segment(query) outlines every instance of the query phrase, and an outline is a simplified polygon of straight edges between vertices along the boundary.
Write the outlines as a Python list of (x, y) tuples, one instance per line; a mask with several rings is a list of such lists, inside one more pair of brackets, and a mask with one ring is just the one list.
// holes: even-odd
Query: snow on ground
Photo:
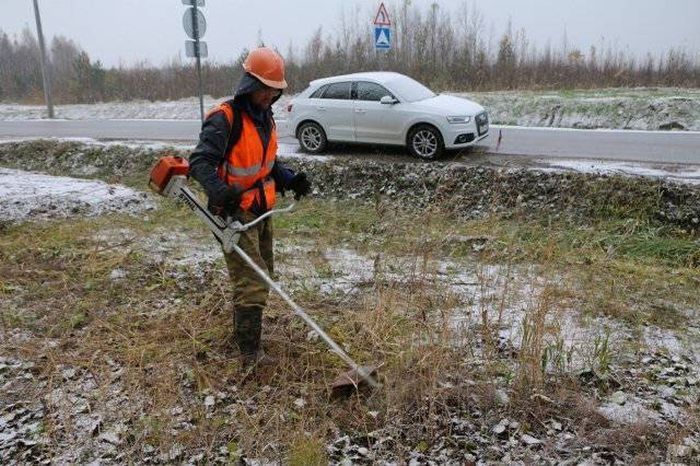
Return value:
[[(376, 283), (389, 283), (401, 286), (410, 286), (414, 291), (422, 287), (440, 291), (452, 305), (441, 317), (446, 319), (454, 345), (468, 345), (475, 334), (474, 330), (482, 325), (485, 317), (498, 337), (499, 343), (511, 347), (519, 347), (523, 337), (523, 323), (542, 306), (551, 280), (540, 275), (533, 266), (512, 267), (451, 260), (425, 261), (420, 257), (368, 256), (352, 249), (340, 247), (324, 249), (319, 267), (310, 262), (301, 267), (297, 261), (278, 261), (276, 267), (279, 274), (292, 291), (315, 289), (324, 294), (339, 297), (350, 295)], [(563, 309), (549, 310), (557, 307), (549, 305), (545, 320), (550, 333), (547, 340), (554, 345), (560, 337), (566, 349), (570, 348), (570, 367), (581, 369), (590, 363), (591, 344), (612, 327), (624, 334), (621, 327), (604, 318), (583, 320), (575, 310)], [(278, 240), (278, 251), (293, 256), (312, 256), (313, 245), (302, 243), (280, 245)]]
[[(603, 128), (649, 130), (700, 130), (700, 89), (649, 88), (621, 89), (557, 91), (509, 91), (468, 93), (460, 92), (447, 92), (450, 94), (471, 99), (483, 105), (489, 113), (492, 123), (530, 127)], [(161, 119), (196, 120), (200, 119), (198, 98), (192, 97), (173, 101), (138, 101), (89, 104), (59, 105), (55, 107), (56, 118), (73, 120), (90, 119)], [(0, 120), (46, 119), (46, 108), (40, 105), (1, 104), (0, 109)], [(287, 116), (286, 108), (296, 95), (283, 95), (273, 106), (277, 119), (282, 122)], [(225, 99), (205, 96), (204, 101), (205, 111)]]
[[(195, 148), (194, 144), (186, 144), (171, 142), (160, 142), (133, 140), (123, 141), (101, 141), (90, 138), (70, 137), (68, 138), (40, 138), (60, 142), (73, 142), (93, 146), (108, 148), (117, 146), (135, 149), (142, 149), (158, 151), (168, 149), (189, 152)], [(294, 143), (279, 142), (277, 155), (282, 158), (290, 158), (312, 160), (318, 162), (333, 160), (333, 156), (317, 155), (309, 155), (302, 152), (298, 144)], [(10, 138), (0, 140), (0, 145), (5, 144), (36, 141), (38, 138), (32, 137), (25, 138)]]
[[(90, 104), (57, 105), (54, 109), (56, 118), (72, 120), (115, 119), (164, 119), (187, 120), (200, 120), (199, 98), (191, 97), (172, 101), (150, 101), (140, 100), (125, 102), (113, 102)], [(47, 115), (45, 106), (38, 105), (0, 104), (0, 120), (12, 120), (45, 119)], [(280, 116), (286, 114), (286, 107), (293, 96), (284, 95), (273, 105), (273, 111)], [(204, 96), (204, 112), (228, 98), (216, 98)]]
[(94, 216), (109, 212), (137, 213), (146, 210), (155, 209), (155, 204), (148, 194), (136, 191), (120, 185), (111, 185), (100, 181), (48, 175), (11, 169), (0, 168), (0, 221), (17, 222), (28, 220), (75, 216)]
[(616, 88), (612, 89), (550, 91), (508, 91), (461, 93), (453, 93), (455, 95), (472, 99), (481, 104), (488, 110), (492, 123), (497, 124), (531, 127), (542, 127), (592, 129), (605, 128), (647, 130), (700, 130), (700, 89), (662, 88)]
[(63, 143), (78, 143), (92, 146), (108, 148), (113, 147), (124, 147), (134, 149), (143, 149), (156, 151), (170, 149), (188, 151), (193, 149), (193, 144), (187, 144), (172, 142), (159, 142), (135, 140), (101, 141), (96, 139), (84, 137), (62, 137), (64, 138), (50, 137), (41, 138), (33, 137), (20, 137), (18, 138), (12, 138), (0, 139), (0, 145), (16, 143), (27, 143), (40, 140), (48, 140)]
[(614, 175), (637, 176), (662, 179), (697, 185), (700, 185), (700, 168), (693, 165), (680, 165), (646, 164), (631, 162), (617, 162), (593, 160), (566, 160), (538, 159), (533, 161), (538, 166), (533, 169), (548, 172), (559, 172), (574, 171), (582, 173), (607, 174)]
[[(630, 329), (618, 321), (601, 316), (591, 317), (582, 316), (580, 310), (552, 301), (551, 292), (566, 282), (563, 277), (546, 277), (534, 266), (525, 265), (513, 266), (475, 263), (468, 260), (437, 260), (425, 262), (423, 258), (367, 255), (350, 248), (334, 247), (323, 250), (320, 258), (300, 265), (298, 260), (284, 260), (284, 256), (299, 257), (314, 257), (313, 242), (289, 242), (277, 241), (276, 250), (282, 259), (277, 261), (276, 269), (283, 282), (283, 286), (292, 292), (314, 290), (337, 297), (352, 294), (377, 283), (388, 283), (415, 288), (423, 286), (440, 292), (452, 306), (441, 318), (445, 318), (455, 345), (468, 345), (486, 318), (497, 337), (499, 348), (518, 348), (522, 342), (525, 323), (532, 323), (537, 312), (544, 311), (547, 344), (561, 349), (561, 356), (567, 355), (567, 367), (571, 370), (581, 370), (593, 364), (595, 345), (606, 339), (612, 353), (628, 340), (637, 338)], [(686, 358), (695, 368), (700, 368), (700, 328), (691, 327), (680, 333), (647, 324), (644, 331), (643, 343), (653, 351), (661, 351), (673, 357)], [(479, 248), (478, 240), (472, 246)]]

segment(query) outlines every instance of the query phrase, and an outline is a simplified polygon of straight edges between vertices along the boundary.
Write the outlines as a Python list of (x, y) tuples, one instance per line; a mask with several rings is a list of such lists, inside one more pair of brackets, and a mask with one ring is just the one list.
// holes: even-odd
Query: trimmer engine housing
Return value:
[(178, 156), (165, 156), (160, 159), (153, 168), (151, 172), (149, 186), (155, 191), (160, 194), (163, 193), (173, 176), (187, 176), (189, 172), (189, 164), (187, 160)]

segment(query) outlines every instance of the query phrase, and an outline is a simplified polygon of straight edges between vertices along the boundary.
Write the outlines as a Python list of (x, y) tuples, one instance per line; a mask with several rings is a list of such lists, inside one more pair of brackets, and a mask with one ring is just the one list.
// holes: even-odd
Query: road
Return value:
[[(700, 132), (660, 132), (527, 128), (492, 125), (490, 136), (481, 143), (489, 153), (512, 156), (547, 158), (592, 159), (654, 163), (700, 164)], [(0, 139), (17, 138), (53, 137), (62, 138), (90, 138), (102, 140), (168, 141), (183, 143), (195, 143), (201, 125), (197, 120), (24, 120), (20, 121), (0, 121)], [(287, 144), (296, 144), (296, 139), (287, 137), (280, 140)], [(497, 147), (499, 131), (502, 135), (501, 144)]]

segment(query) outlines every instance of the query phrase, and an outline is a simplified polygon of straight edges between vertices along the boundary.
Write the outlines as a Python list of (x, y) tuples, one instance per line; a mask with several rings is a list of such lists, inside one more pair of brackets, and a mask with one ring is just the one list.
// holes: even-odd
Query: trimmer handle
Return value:
[(285, 208), (278, 209), (274, 209), (267, 212), (258, 217), (254, 220), (248, 223), (244, 224), (240, 224), (239, 222), (234, 222), (228, 224), (231, 226), (235, 223), (239, 223), (239, 226), (233, 226), (238, 231), (244, 231), (250, 228), (258, 223), (274, 214), (283, 213), (287, 213), (293, 210), (296, 204), (292, 202), (292, 204)]

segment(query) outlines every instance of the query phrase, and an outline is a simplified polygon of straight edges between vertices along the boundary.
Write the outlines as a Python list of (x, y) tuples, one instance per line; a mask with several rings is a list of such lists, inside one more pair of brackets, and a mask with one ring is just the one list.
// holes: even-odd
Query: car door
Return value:
[(322, 126), (326, 132), (327, 139), (335, 141), (355, 141), (354, 126), (354, 106), (351, 96), (351, 81), (329, 84), (322, 96), (318, 99), (314, 99), (315, 113), (318, 121)]
[(403, 123), (401, 104), (384, 104), (380, 103), (381, 98), (385, 96), (395, 97), (390, 91), (381, 85), (370, 81), (356, 81), (354, 85), (354, 117), (356, 142), (391, 144), (405, 144), (402, 139)]

